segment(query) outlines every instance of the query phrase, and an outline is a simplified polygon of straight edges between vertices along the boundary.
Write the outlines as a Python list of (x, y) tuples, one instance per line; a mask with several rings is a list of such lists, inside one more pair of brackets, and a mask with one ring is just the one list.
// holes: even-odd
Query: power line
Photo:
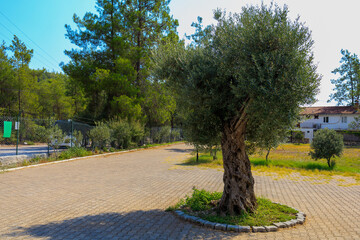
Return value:
[[(35, 55), (34, 54), (34, 58), (46, 66), (50, 69), (53, 68), (51, 67), (46, 63), (45, 63), (41, 60)], [(0, 25), (3, 27), (9, 32), (14, 35), (17, 35), (15, 34), (8, 28), (2, 23), (0, 21)], [(50, 62), (44, 57), (39, 53), (36, 54), (42, 57), (50, 64), (54, 67), (55, 67), (56, 70), (57, 66)], [(3, 34), (1, 35), (5, 36), (8, 40), (9, 39), (11, 43), (12, 40), (7, 37)], [(24, 44), (26, 45), (25, 42)]]
[(35, 42), (26, 34), (14, 23), (4, 14), (0, 11), (1, 16), (2, 15), (13, 25), (22, 33), (33, 43), (40, 49), (48, 56), (57, 64), (60, 62), (54, 58), (50, 55), (44, 50)]

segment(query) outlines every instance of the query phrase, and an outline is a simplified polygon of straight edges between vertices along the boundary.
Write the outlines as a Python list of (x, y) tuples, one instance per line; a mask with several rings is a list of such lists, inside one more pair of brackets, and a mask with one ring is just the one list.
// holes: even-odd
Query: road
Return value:
[[(18, 155), (32, 155), (37, 154), (48, 153), (48, 146), (46, 145), (30, 145), (28, 146), (20, 145), (18, 149)], [(6, 146), (2, 145), (1, 147), (0, 145), (0, 157), (7, 156), (15, 156), (16, 154), (16, 147), (14, 146)], [(52, 151), (52, 148), (50, 148), (50, 151)]]

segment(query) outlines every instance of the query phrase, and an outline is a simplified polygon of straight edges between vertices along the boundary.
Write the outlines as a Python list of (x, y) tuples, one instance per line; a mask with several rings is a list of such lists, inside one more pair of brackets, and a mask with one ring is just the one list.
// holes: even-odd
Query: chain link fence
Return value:
[(0, 156), (25, 154), (25, 155), (41, 153), (48, 153), (54, 148), (64, 148), (76, 146), (87, 146), (89, 142), (88, 132), (94, 127), (87, 124), (71, 120), (36, 119), (32, 118), (11, 117), (7, 116), (0, 116), (0, 127), (1, 131), (0, 140)]
[[(78, 147), (93, 148), (92, 140), (89, 133), (95, 126), (90, 125), (79, 121), (69, 120), (40, 119), (3, 116), (0, 116), (0, 127), (1, 131), (0, 140), (0, 156), (17, 155), (25, 154), (26, 155), (46, 153), (49, 154), (54, 149), (63, 148), (63, 149), (76, 146)], [(181, 128), (172, 128), (169, 126), (159, 127), (145, 128), (144, 135), (139, 141), (134, 143), (139, 146), (150, 144), (158, 144), (179, 141), (183, 140), (183, 133)]]

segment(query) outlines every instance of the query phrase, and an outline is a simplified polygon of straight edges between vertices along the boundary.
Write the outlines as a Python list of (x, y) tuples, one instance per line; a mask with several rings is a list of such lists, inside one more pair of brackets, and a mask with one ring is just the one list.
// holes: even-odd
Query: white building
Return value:
[(360, 111), (358, 105), (354, 107), (352, 106), (338, 106), (316, 107), (306, 107), (301, 113), (302, 122), (300, 124), (300, 131), (304, 132), (304, 136), (311, 142), (314, 135), (314, 131), (325, 128), (337, 130), (348, 130), (348, 124), (355, 120), (353, 119), (360, 116)]

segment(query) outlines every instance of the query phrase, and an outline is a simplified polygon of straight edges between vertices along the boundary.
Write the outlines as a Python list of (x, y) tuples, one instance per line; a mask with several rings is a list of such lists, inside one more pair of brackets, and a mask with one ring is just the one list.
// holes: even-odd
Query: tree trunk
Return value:
[(270, 147), (267, 151), (266, 158), (266, 163), (268, 163), (268, 157), (271, 150), (271, 149)]
[(256, 208), (257, 204), (254, 191), (254, 180), (252, 176), (250, 162), (245, 150), (245, 139), (246, 121), (239, 118), (235, 119), (235, 120), (227, 122), (224, 127), (221, 143), (223, 158), (224, 173), (223, 177), (224, 185), (223, 195), (219, 204), (219, 210), (221, 215), (237, 215), (246, 212), (253, 212)]

